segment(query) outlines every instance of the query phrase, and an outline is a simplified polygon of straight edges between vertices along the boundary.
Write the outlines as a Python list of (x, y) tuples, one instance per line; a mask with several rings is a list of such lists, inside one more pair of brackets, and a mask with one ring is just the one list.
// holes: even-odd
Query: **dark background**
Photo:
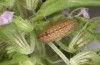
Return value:
[(100, 7), (89, 7), (89, 10), (91, 17), (98, 16), (100, 16)]

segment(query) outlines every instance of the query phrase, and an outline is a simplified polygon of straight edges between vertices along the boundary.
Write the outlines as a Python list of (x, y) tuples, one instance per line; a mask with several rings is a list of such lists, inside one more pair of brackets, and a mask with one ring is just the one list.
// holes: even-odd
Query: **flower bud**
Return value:
[(0, 27), (0, 39), (8, 45), (7, 47), (8, 49), (7, 48), (8, 52), (8, 53), (13, 52), (17, 52), (23, 54), (29, 54), (33, 52), (33, 48), (35, 47), (31, 47), (29, 43), (28, 45), (28, 43), (24, 37), (23, 33), (17, 29), (15, 25), (14, 24), (10, 24), (5, 26)]
[(86, 31), (82, 31), (77, 34), (72, 40), (70, 43), (68, 48), (69, 52), (73, 53), (80, 49), (82, 47), (90, 43), (94, 38), (92, 34), (88, 31), (84, 30)]
[(15, 16), (13, 21), (19, 29), (25, 32), (31, 32), (33, 30), (33, 26), (27, 21), (23, 19), (20, 17)]
[(0, 26), (10, 24), (11, 23), (13, 18), (14, 12), (6, 11), (4, 11), (0, 16)]
[(25, 8), (31, 10), (33, 10), (34, 11), (37, 7), (40, 1), (41, 0), (25, 0), (25, 6), (26, 4)]
[(79, 12), (77, 16), (83, 15), (84, 18), (90, 18), (90, 16), (87, 8), (82, 8), (80, 12)]
[(100, 57), (98, 53), (93, 51), (89, 51), (87, 52), (82, 52), (76, 55), (70, 59), (71, 65), (100, 65)]

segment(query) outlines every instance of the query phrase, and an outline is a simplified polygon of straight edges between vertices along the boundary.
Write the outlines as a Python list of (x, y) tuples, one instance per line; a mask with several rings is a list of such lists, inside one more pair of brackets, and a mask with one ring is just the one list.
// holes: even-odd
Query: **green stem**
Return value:
[(19, 1), (17, 0), (16, 1), (16, 5), (18, 13), (22, 16), (24, 16), (22, 8)]
[(60, 59), (62, 60), (53, 61), (48, 58), (46, 58), (47, 61), (52, 64), (56, 64), (62, 62), (64, 60)]
[(36, 38), (35, 32), (31, 32), (30, 35), (30, 46), (32, 53), (34, 51), (35, 47), (36, 40), (35, 42), (36, 39), (35, 36)]
[(36, 39), (35, 42), (36, 40), (35, 47), (34, 53), (35, 53), (41, 56), (45, 56), (46, 54), (45, 45), (40, 42)]
[(70, 65), (70, 61), (69, 60), (58, 48), (52, 43), (48, 43), (49, 46), (60, 56), (67, 65)]
[[(68, 16), (68, 17), (72, 17), (75, 12), (82, 9), (83, 8), (85, 7), (79, 7), (81, 8), (77, 8), (72, 11)], [(87, 7), (86, 9), (88, 9)]]
[(34, 22), (39, 21), (40, 20), (44, 18), (45, 17), (38, 16), (34, 17), (34, 16), (30, 19), (30, 23), (35, 24), (31, 22)]
[(59, 46), (64, 50), (68, 52), (68, 47), (65, 45), (60, 41), (55, 41), (57, 44)]

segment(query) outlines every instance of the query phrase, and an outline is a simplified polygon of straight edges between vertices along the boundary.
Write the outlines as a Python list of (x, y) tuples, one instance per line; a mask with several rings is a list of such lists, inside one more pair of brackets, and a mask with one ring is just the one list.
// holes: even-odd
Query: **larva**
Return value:
[(76, 22), (72, 19), (68, 19), (63, 21), (62, 21), (57, 24), (56, 24), (52, 26), (46, 30), (45, 30), (41, 33), (39, 34), (38, 39), (42, 42), (46, 43), (51, 42), (59, 38), (65, 37), (64, 36), (69, 34), (69, 33), (73, 31), (76, 26)]

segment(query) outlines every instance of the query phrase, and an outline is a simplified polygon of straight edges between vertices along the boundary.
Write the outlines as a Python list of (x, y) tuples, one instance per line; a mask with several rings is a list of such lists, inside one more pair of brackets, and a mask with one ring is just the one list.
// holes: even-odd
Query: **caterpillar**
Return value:
[(39, 34), (38, 39), (42, 42), (46, 43), (54, 41), (59, 38), (61, 38), (65, 36), (66, 35), (67, 35), (73, 31), (76, 27), (76, 22), (72, 19), (66, 19), (68, 20), (64, 20), (58, 23), (43, 31), (41, 31), (43, 32)]

